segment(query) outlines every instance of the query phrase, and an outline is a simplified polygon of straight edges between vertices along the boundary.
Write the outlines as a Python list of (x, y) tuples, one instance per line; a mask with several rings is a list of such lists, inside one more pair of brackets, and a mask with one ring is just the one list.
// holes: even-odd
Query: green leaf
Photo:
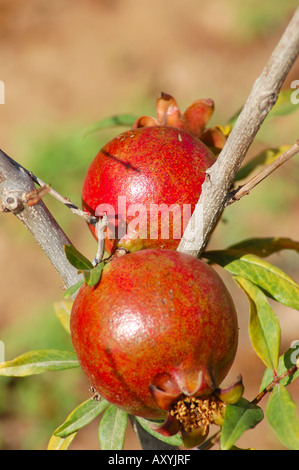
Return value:
[(128, 422), (128, 414), (113, 405), (110, 405), (105, 411), (102, 418), (100, 422), (98, 434), (99, 441), (101, 450), (122, 450), (124, 442), (125, 434)]
[[(291, 100), (291, 96), (295, 89), (287, 89), (281, 91), (275, 104), (265, 119), (268, 120), (273, 117), (286, 115), (296, 111), (298, 108), (293, 104)], [(241, 108), (229, 121), (230, 125), (234, 126), (243, 108)]]
[(248, 177), (253, 171), (257, 172), (259, 170), (263, 167), (267, 166), (279, 157), (292, 146), (286, 144), (275, 148), (269, 148), (264, 150), (254, 157), (238, 171), (235, 177), (235, 181), (239, 181), (244, 179)]
[(83, 274), (85, 282), (90, 286), (94, 286), (100, 281), (102, 274), (102, 272), (105, 266), (105, 261), (100, 262), (97, 266), (90, 270), (87, 270), (83, 271)]
[(65, 438), (58, 437), (53, 434), (50, 439), (47, 448), (47, 450), (56, 450), (54, 451), (61, 450), (67, 450), (69, 446), (75, 437), (77, 433), (74, 433)]
[(160, 434), (159, 432), (155, 431), (151, 428), (151, 424), (153, 424), (153, 422), (144, 418), (138, 417), (135, 418), (142, 427), (144, 429), (150, 434), (154, 437), (170, 445), (177, 446), (182, 446), (183, 444), (182, 438), (177, 434), (173, 436), (169, 437), (166, 437)]
[(270, 118), (268, 117), (282, 116), (290, 114), (298, 110), (298, 107), (297, 107), (292, 103), (291, 96), (294, 92), (294, 89), (285, 89), (280, 92), (277, 101), (268, 115), (266, 119)]
[(268, 400), (265, 413), (268, 421), (270, 425), (283, 445), (292, 450), (299, 450), (299, 422), (297, 414), (297, 408), (288, 391), (283, 385), (280, 384), (275, 386)]
[(138, 116), (133, 115), (129, 114), (119, 114), (121, 115), (117, 115), (100, 120), (90, 126), (83, 131), (83, 135), (87, 135), (94, 132), (112, 127), (121, 126), (127, 126), (131, 127), (134, 123), (138, 117)]
[(299, 310), (299, 285), (281, 269), (252, 254), (245, 254), (240, 250), (226, 249), (228, 250), (211, 251), (205, 252), (204, 257), (218, 264), (235, 276), (240, 276), (250, 281), (258, 286), (271, 298), (291, 308)]
[(54, 302), (54, 309), (57, 317), (66, 331), (70, 334), (70, 318), (73, 302), (74, 301), (62, 301), (58, 302)]
[(77, 431), (88, 424), (110, 405), (107, 401), (102, 398), (98, 401), (92, 398), (91, 398), (82, 403), (71, 412), (68, 416), (65, 422), (54, 431), (54, 435), (60, 437), (64, 438)]
[(64, 295), (65, 299), (67, 299), (77, 292), (83, 283), (84, 282), (83, 280), (79, 280), (77, 283), (71, 286), (66, 290)]
[[(296, 360), (299, 355), (299, 341), (294, 341), (294, 347), (289, 348), (286, 353), (280, 356), (278, 363), (277, 372), (277, 376), (281, 375), (288, 371), (290, 368), (296, 364)], [(273, 380), (274, 376), (273, 375), (273, 369), (267, 368), (265, 372), (261, 382), (260, 391), (264, 390)], [(295, 373), (288, 376), (284, 378), (280, 381), (280, 384), (286, 386), (288, 385), (299, 376), (299, 368)]]
[(45, 349), (28, 352), (19, 356), (12, 360), (4, 362), (0, 364), (0, 376), (10, 376), (21, 377), (38, 374), (48, 371), (55, 371), (79, 367), (79, 365), (75, 353), (70, 351), (66, 351)]
[(227, 405), (221, 432), (221, 440), (220, 442), (222, 450), (229, 450), (246, 430), (253, 428), (263, 419), (264, 415), (262, 410), (259, 406), (251, 404), (249, 401), (242, 397), (236, 404), (231, 405)]
[(257, 354), (267, 367), (276, 370), (278, 363), (281, 331), (279, 322), (265, 295), (263, 293), (256, 285), (241, 277), (235, 277), (235, 280), (244, 291), (249, 299), (250, 305), (249, 334), (252, 345)]
[(254, 254), (261, 257), (266, 257), (285, 249), (294, 250), (299, 253), (299, 242), (293, 240), (289, 238), (277, 237), (272, 237), (270, 238), (254, 238), (248, 239), (233, 245), (229, 247), (229, 250), (233, 250), (242, 251), (245, 255), (245, 253), (249, 253)]
[(93, 269), (93, 266), (94, 267), (90, 261), (73, 246), (71, 245), (65, 245), (64, 248), (66, 256), (69, 262), (76, 268), (80, 271), (87, 269)]

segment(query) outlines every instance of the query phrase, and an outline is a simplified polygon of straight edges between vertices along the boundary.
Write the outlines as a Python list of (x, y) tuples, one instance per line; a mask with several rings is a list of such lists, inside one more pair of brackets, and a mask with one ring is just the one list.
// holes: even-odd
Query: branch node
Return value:
[(24, 201), (23, 199), (24, 193), (19, 191), (13, 190), (9, 190), (5, 195), (2, 202), (2, 207), (3, 207), (2, 211), (5, 212), (9, 211), (15, 214), (18, 213), (24, 209)]

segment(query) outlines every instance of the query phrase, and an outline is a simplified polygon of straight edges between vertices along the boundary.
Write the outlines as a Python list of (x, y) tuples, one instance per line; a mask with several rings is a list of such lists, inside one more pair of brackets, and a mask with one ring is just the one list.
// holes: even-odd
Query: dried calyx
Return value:
[(200, 445), (206, 438), (209, 432), (210, 425), (214, 424), (220, 426), (222, 425), (227, 404), (234, 404), (240, 399), (244, 390), (241, 375), (234, 384), (227, 388), (223, 389), (211, 387), (207, 388), (205, 381), (200, 373), (197, 387), (193, 392), (189, 392), (182, 393), (182, 387), (177, 384), (176, 378), (165, 375), (155, 378), (159, 386), (151, 385), (150, 390), (159, 407), (169, 412), (167, 418), (161, 425), (152, 427), (164, 436), (170, 436), (179, 432), (182, 435), (184, 446), (189, 448)]

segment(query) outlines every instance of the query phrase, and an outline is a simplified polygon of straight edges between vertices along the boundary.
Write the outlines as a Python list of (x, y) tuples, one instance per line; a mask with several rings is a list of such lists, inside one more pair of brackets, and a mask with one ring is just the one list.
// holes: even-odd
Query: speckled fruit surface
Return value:
[(231, 366), (235, 356), (238, 338), (237, 316), (231, 296), (218, 274), (204, 262), (185, 254), (172, 250), (146, 249), (115, 258), (105, 266), (100, 283), (93, 287), (83, 285), (76, 296), (71, 315), (71, 338), (80, 364), (90, 383), (104, 398), (130, 413), (152, 419), (165, 417), (165, 410), (161, 410), (150, 392), (151, 385), (158, 389), (163, 383), (164, 390), (178, 388), (185, 394), (198, 396), (214, 389), (222, 382)]
[[(82, 194), (83, 208), (92, 213), (101, 216), (106, 212), (109, 220), (106, 243), (106, 248), (109, 253), (117, 246), (126, 247), (130, 252), (145, 248), (158, 248), (176, 249), (188, 221), (199, 198), (206, 171), (215, 161), (214, 155), (203, 142), (184, 130), (169, 126), (155, 125), (148, 127), (143, 127), (126, 131), (110, 141), (96, 156), (88, 169), (83, 186)], [(94, 228), (90, 227), (94, 235)]]

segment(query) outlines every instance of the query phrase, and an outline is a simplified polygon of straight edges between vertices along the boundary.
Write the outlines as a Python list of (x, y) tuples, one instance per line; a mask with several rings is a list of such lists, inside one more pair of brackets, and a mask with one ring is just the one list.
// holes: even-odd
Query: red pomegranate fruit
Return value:
[[(106, 250), (111, 254), (118, 246), (134, 251), (144, 248), (159, 248), (176, 249), (201, 193), (201, 188), (205, 178), (205, 172), (215, 161), (214, 154), (208, 146), (221, 148), (226, 138), (219, 128), (204, 129), (214, 109), (213, 100), (198, 100), (190, 106), (181, 114), (176, 102), (170, 95), (162, 94), (157, 103), (157, 119), (145, 115), (136, 121), (132, 129), (120, 134), (105, 145), (92, 162), (85, 177), (82, 193), (83, 208), (93, 215), (102, 216), (105, 212), (109, 218), (106, 236)], [(93, 235), (98, 238), (94, 226), (89, 225)]]
[(236, 311), (231, 297), (225, 285), (215, 270), (201, 260), (174, 250), (146, 249), (114, 258), (105, 265), (100, 282), (93, 288), (84, 283), (75, 298), (71, 314), (71, 337), (78, 360), (89, 381), (99, 394), (113, 404), (131, 414), (154, 420), (165, 419), (164, 424), (156, 429), (164, 435), (176, 434), (180, 429), (187, 445), (191, 446), (206, 437), (210, 423), (218, 424), (223, 415), (224, 401), (237, 401), (243, 386), (239, 380), (231, 389), (221, 390), (219, 386), (229, 371), (235, 356), (238, 339), (238, 328)]

